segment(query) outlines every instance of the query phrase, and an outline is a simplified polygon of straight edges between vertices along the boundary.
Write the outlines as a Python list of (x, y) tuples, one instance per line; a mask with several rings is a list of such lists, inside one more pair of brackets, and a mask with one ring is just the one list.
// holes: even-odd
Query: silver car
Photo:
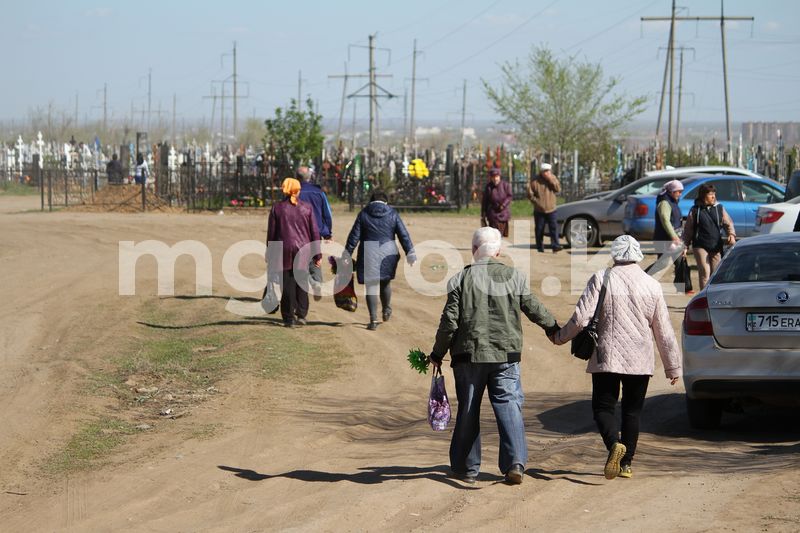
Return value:
[(751, 400), (800, 406), (800, 233), (785, 233), (751, 237), (738, 242), (723, 260), (706, 287), (690, 301), (685, 310), (682, 335), (684, 378), (689, 425), (696, 428), (712, 428), (719, 425), (723, 411), (735, 402), (740, 404)]

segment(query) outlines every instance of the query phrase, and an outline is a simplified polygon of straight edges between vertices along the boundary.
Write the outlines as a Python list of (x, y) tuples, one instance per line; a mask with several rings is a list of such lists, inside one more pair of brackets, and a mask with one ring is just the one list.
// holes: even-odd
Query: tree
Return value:
[(518, 61), (501, 64), (502, 76), (498, 89), (486, 79), (481, 81), (493, 107), (503, 118), (503, 122), (516, 126), (522, 143), (554, 154), (578, 150), (583, 161), (595, 161), (602, 166), (613, 165), (613, 151), (614, 137), (622, 126), (645, 109), (646, 97), (631, 98), (613, 93), (620, 81), (616, 78), (604, 79), (601, 65), (577, 61), (574, 56), (560, 61), (547, 47), (532, 47), (524, 67)]
[(264, 144), (274, 157), (277, 165), (291, 168), (297, 165), (310, 163), (321, 156), (324, 139), (321, 124), (322, 116), (314, 112), (312, 99), (306, 100), (306, 111), (300, 109), (296, 100), (292, 99), (288, 109), (276, 108), (274, 117), (265, 121), (267, 132), (264, 138)]

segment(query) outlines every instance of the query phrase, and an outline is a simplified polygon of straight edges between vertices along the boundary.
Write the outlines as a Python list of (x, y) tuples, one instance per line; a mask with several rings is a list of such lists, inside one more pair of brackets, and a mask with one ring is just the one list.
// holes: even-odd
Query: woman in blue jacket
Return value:
[(370, 203), (359, 213), (349, 234), (345, 248), (346, 252), (351, 256), (358, 245), (358, 256), (356, 260), (356, 271), (358, 282), (366, 285), (366, 298), (370, 319), (367, 329), (376, 330), (378, 325), (377, 317), (378, 295), (381, 303), (383, 321), (388, 321), (392, 313), (390, 280), (394, 279), (399, 261), (399, 252), (394, 237), (399, 239), (409, 265), (413, 265), (416, 260), (411, 239), (398, 213), (388, 205), (388, 196), (380, 191), (374, 191), (370, 198)]

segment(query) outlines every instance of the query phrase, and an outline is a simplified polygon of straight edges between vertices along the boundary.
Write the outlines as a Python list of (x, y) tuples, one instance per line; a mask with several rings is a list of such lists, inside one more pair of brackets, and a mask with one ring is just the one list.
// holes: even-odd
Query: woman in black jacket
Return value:
[(367, 329), (376, 330), (378, 325), (377, 317), (378, 295), (380, 298), (383, 322), (388, 321), (392, 313), (391, 302), (391, 281), (395, 276), (399, 259), (399, 252), (394, 237), (399, 239), (409, 265), (414, 265), (416, 258), (411, 239), (398, 213), (388, 205), (388, 196), (380, 191), (375, 191), (370, 198), (370, 203), (359, 213), (349, 234), (345, 248), (346, 252), (351, 256), (358, 245), (358, 256), (356, 260), (356, 271), (358, 282), (366, 285), (366, 299), (370, 317), (370, 321)]

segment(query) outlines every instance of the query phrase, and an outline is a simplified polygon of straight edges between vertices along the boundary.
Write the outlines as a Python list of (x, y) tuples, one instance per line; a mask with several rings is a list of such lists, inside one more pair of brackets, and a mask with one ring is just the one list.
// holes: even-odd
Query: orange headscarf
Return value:
[(293, 178), (285, 178), (282, 183), (282, 191), (285, 195), (289, 197), (290, 201), (293, 205), (297, 205), (298, 201), (298, 196), (300, 192), (301, 188), (301, 184), (297, 179)]

